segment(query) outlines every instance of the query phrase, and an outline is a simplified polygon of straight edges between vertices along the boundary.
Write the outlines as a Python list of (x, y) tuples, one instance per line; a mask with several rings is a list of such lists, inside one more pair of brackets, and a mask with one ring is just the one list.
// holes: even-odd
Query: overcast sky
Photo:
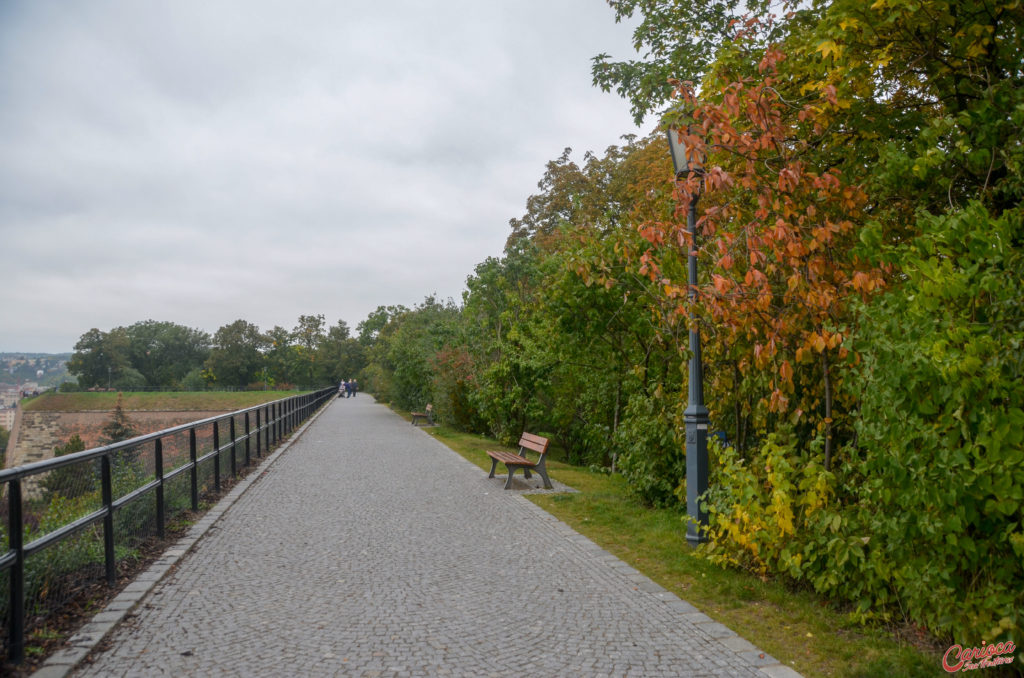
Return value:
[(578, 162), (585, 150), (601, 151), (635, 129), (624, 100), (591, 86), (590, 58), (604, 51), (618, 58), (633, 56), (630, 26), (617, 23), (604, 0), (180, 0), (157, 2), (134, 0), (4, 0), (0, 5), (0, 304), (0, 351), (69, 352), (83, 333), (153, 318), (209, 331), (242, 317), (267, 331), (275, 325), (293, 328), (300, 314), (323, 313), (330, 326), (342, 318), (353, 328), (379, 305), (415, 305), (432, 293), (460, 301), (466, 277), (488, 256), (500, 256), (513, 217), (520, 216), (547, 163), (570, 145)]

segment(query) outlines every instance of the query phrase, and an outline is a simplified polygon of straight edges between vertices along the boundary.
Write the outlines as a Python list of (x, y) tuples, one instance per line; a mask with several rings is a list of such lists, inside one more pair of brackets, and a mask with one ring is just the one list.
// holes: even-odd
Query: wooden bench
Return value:
[[(519, 441), (519, 453), (500, 451), (486, 451), (487, 455), (491, 457), (492, 464), (488, 478), (494, 478), (497, 465), (501, 461), (506, 467), (509, 473), (503, 489), (511, 489), (514, 472), (518, 469), (523, 469), (525, 479), (530, 479), (532, 470), (536, 472), (543, 478), (544, 489), (554, 489), (546, 471), (546, 456), (549, 444), (549, 439), (525, 432)], [(526, 449), (539, 454), (539, 459), (535, 462), (526, 457)]]
[(415, 426), (418, 418), (426, 420), (429, 425), (434, 425), (434, 422), (432, 414), (432, 404), (427, 404), (424, 412), (415, 412), (411, 413), (412, 419), (411, 424)]

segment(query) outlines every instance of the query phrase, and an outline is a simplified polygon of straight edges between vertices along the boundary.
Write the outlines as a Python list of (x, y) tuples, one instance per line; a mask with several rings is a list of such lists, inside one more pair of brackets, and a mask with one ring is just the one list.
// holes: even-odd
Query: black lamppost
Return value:
[[(691, 302), (689, 340), (690, 351), (688, 405), (684, 413), (686, 436), (687, 509), (689, 517), (687, 531), (687, 540), (693, 546), (707, 540), (706, 531), (709, 516), (700, 506), (700, 499), (708, 487), (708, 459), (707, 442), (709, 419), (703, 396), (703, 375), (700, 338), (694, 309), (697, 289), (696, 228), (696, 205), (699, 194), (691, 196), (688, 213), (687, 228), (691, 241), (688, 256), (688, 295)], [(669, 128), (667, 133), (677, 181), (692, 173), (701, 177), (703, 183), (703, 160), (698, 149), (693, 146), (690, 132)]]

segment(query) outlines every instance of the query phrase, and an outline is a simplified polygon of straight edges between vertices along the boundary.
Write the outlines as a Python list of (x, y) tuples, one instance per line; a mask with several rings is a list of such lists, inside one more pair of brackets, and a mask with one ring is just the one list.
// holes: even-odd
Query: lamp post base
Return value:
[(686, 433), (686, 467), (688, 520), (686, 539), (693, 547), (708, 540), (706, 532), (708, 521), (707, 511), (701, 508), (700, 502), (708, 487), (708, 459), (707, 442), (709, 421), (708, 410), (701, 404), (691, 404), (684, 413)]

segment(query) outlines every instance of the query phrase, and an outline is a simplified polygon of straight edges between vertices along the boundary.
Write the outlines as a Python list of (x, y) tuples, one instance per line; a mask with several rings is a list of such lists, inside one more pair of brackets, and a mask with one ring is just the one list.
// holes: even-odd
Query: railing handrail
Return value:
[[(139, 446), (147, 442), (211, 423), (257, 410), (273, 404), (281, 403), (297, 396), (287, 396), (287, 397), (265, 402), (251, 407), (205, 418), (107, 445), (18, 466), (12, 468), (0, 470), (0, 484), (18, 478), (22, 478), (94, 458), (99, 458), (111, 452)], [(312, 391), (308, 393), (316, 393), (320, 391)]]
[[(212, 458), (215, 490), (220, 492), (220, 453), (230, 450), (230, 473), (237, 476), (236, 455), (240, 443), (244, 443), (244, 464), (250, 463), (250, 441), (255, 435), (257, 459), (260, 455), (262, 437), (266, 437), (266, 453), (270, 452), (272, 442), (277, 443), (324, 403), (333, 398), (336, 388), (332, 386), (267, 402), (247, 408), (210, 417), (103, 446), (0, 471), (0, 489), (6, 489), (8, 506), (7, 525), (8, 545), (0, 544), (0, 572), (9, 572), (8, 660), (19, 665), (24, 659), (25, 610), (25, 558), (60, 542), (102, 521), (106, 580), (112, 586), (116, 579), (113, 517), (116, 511), (154, 492), (156, 496), (156, 530), (159, 537), (164, 537), (164, 486), (170, 480), (189, 471), (192, 510), (199, 509), (197, 471), (200, 464)], [(96, 459), (100, 461), (101, 507), (25, 544), (22, 479), (34, 475)], [(113, 496), (111, 457), (120, 450), (140, 447), (151, 441), (154, 445), (154, 479), (118, 497)], [(189, 433), (189, 461), (169, 472), (163, 470), (163, 438), (183, 432)], [(203, 455), (198, 454), (196, 429), (212, 424), (212, 451)], [(229, 439), (220, 439), (219, 422), (230, 418)], [(235, 417), (244, 417), (244, 433), (236, 435)], [(256, 412), (255, 428), (251, 428), (249, 415)], [(261, 420), (260, 413), (265, 411), (266, 417)]]

